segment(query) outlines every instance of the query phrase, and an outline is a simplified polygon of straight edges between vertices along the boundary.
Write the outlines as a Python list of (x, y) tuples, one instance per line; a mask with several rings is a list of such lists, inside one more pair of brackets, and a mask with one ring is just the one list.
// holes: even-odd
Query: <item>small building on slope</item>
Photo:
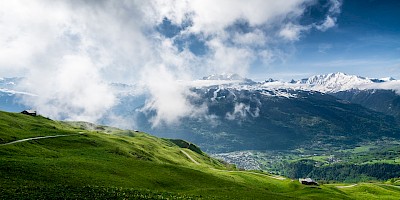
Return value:
[(318, 185), (318, 183), (314, 180), (310, 178), (304, 178), (306, 179), (299, 178), (299, 182), (302, 184), (307, 185)]
[(34, 110), (25, 110), (20, 113), (28, 115), (33, 116), (37, 116), (37, 112)]

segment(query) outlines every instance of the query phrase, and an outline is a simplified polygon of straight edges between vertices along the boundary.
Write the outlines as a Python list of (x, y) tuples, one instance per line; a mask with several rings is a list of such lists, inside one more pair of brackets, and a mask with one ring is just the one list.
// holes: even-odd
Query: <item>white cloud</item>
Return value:
[(208, 42), (207, 45), (210, 47), (211, 55), (208, 62), (210, 67), (214, 70), (213, 74), (217, 73), (217, 74), (222, 72), (229, 73), (237, 73), (242, 75), (246, 75), (250, 63), (254, 58), (253, 50), (249, 48), (232, 46), (228, 47), (221, 40), (215, 39)]
[(200, 32), (207, 34), (214, 34), (224, 30), (227, 27), (231, 25), (238, 20), (247, 20), (251, 26), (257, 26), (272, 23), (276, 21), (279, 21), (287, 17), (287, 15), (298, 15), (302, 13), (302, 9), (301, 5), (305, 2), (309, 2), (302, 0), (285, 1), (263, 0), (251, 0), (244, 2), (240, 0), (222, 0), (218, 1), (210, 0), (195, 0), (190, 2), (190, 7), (193, 14), (192, 21), (193, 19), (193, 25), (190, 30), (197, 33)]
[(249, 115), (253, 117), (258, 117), (260, 111), (258, 107), (255, 108), (253, 112), (250, 106), (243, 103), (235, 103), (234, 109), (233, 112), (231, 112), (227, 113), (225, 117), (229, 120), (244, 119)]
[(22, 88), (29, 88), (29, 91), (34, 93), (38, 96), (25, 96), (26, 103), (36, 109), (41, 113), (54, 118), (62, 118), (74, 120), (93, 121), (97, 120), (116, 103), (116, 99), (106, 83), (103, 82), (97, 71), (94, 71), (93, 63), (88, 57), (77, 55), (66, 55), (59, 62), (57, 67), (49, 68), (44, 71), (40, 69), (32, 69), (30, 76), (23, 83)]
[(318, 24), (315, 25), (315, 28), (321, 31), (325, 31), (335, 26), (336, 24), (337, 19), (337, 15), (340, 14), (341, 10), (342, 2), (341, 0), (330, 0), (329, 2), (329, 6), (330, 6), (326, 17), (324, 21), (322, 23)]
[(258, 54), (259, 57), (262, 62), (266, 65), (268, 65), (268, 64), (273, 62), (276, 59), (277, 55), (276, 57), (276, 52), (271, 52), (273, 51), (267, 50), (266, 49), (261, 51)]
[(236, 33), (234, 34), (233, 38), (233, 42), (236, 44), (240, 45), (257, 46), (264, 46), (267, 42), (267, 38), (263, 32), (261, 30), (257, 29), (252, 32), (242, 34)]
[(312, 2), (308, 0), (276, 1), (274, 0), (249, 0), (245, 2), (241, 0), (221, 0), (217, 1), (211, 0), (156, 0), (151, 2), (151, 6), (146, 10), (147, 16), (151, 21), (160, 23), (164, 18), (168, 18), (175, 24), (179, 25), (188, 20), (192, 21), (192, 25), (189, 30), (194, 33), (202, 33), (208, 35), (213, 35), (223, 31), (226, 28), (239, 20), (245, 20), (249, 22), (251, 26), (256, 26), (268, 24), (287, 18), (288, 15), (295, 16), (301, 15), (303, 11), (303, 4)]
[(289, 23), (290, 24), (287, 24), (280, 30), (279, 35), (280, 36), (285, 39), (291, 41), (296, 41), (300, 39), (300, 36), (302, 32), (309, 29), (309, 27), (298, 25), (293, 24)]
[(336, 22), (336, 18), (332, 18), (331, 16), (327, 16), (325, 20), (322, 24), (318, 25), (316, 25), (316, 28), (321, 31), (325, 31), (335, 26)]
[(332, 14), (339, 14), (341, 12), (342, 0), (330, 0), (330, 4), (329, 13)]
[(95, 121), (100, 118), (117, 102), (112, 90), (107, 85), (108, 81), (124, 79), (129, 79), (139, 66), (131, 63), (141, 64), (144, 60), (149, 58), (148, 53), (149, 46), (146, 39), (140, 29), (142, 25), (135, 22), (131, 22), (124, 20), (132, 17), (124, 13), (120, 13), (117, 6), (130, 6), (103, 2), (94, 5), (84, 4), (76, 6), (67, 1), (54, 2), (50, 1), (13, 1), (9, 2), (3, 2), (0, 8), (0, 28), (7, 31), (0, 33), (0, 72), (7, 75), (15, 73), (13, 76), (26, 76), (25, 83), (21, 89), (37, 94), (37, 98), (25, 99), (25, 103), (38, 109), (40, 113), (53, 118), (79, 120)]
[[(222, 0), (218, 1), (210, 0), (172, 1), (158, 0), (153, 4), (157, 5), (154, 9), (156, 14), (151, 18), (160, 24), (164, 18), (170, 19), (173, 24), (182, 27), (188, 21), (190, 25), (180, 32), (183, 35), (192, 34), (203, 39), (207, 48), (210, 50), (200, 63), (207, 63), (205, 72), (218, 73), (234, 72), (242, 75), (246, 75), (248, 69), (253, 62), (256, 61), (259, 55), (268, 55), (264, 52), (268, 52), (269, 56), (260, 58), (265, 62), (269, 61), (274, 51), (280, 51), (268, 47), (270, 43), (274, 43), (275, 38), (276, 26), (288, 24), (282, 32), (283, 36), (292, 41), (297, 40), (301, 32), (309, 28), (297, 24), (297, 20), (303, 13), (305, 7), (314, 3), (310, 0), (278, 1), (270, 0), (252, 0), (244, 2), (240, 0)], [(234, 30), (238, 23), (244, 23), (244, 26), (248, 26), (246, 31)]]
[(8, 74), (9, 70), (12, 73), (21, 73), (35, 61), (37, 55), (47, 52), (46, 50), (58, 36), (59, 29), (63, 29), (62, 24), (56, 22), (67, 20), (64, 10), (60, 9), (60, 5), (56, 4), (48, 10), (44, 8), (41, 4), (31, 1), (23, 2), (17, 1), (7, 1), (1, 3), (0, 10), (0, 29), (2, 30), (0, 36), (0, 72), (3, 74)]
[(181, 117), (192, 116), (202, 114), (206, 112), (205, 108), (197, 106), (192, 105), (189, 101), (188, 96), (195, 98), (196, 96), (188, 92), (188, 88), (183, 84), (176, 81), (177, 77), (173, 76), (163, 64), (155, 68), (148, 69), (144, 71), (143, 76), (147, 82), (144, 83), (151, 95), (150, 99), (148, 99), (142, 111), (146, 112), (150, 111), (154, 111), (156, 112), (155, 116), (151, 119), (154, 126), (164, 123), (168, 124), (177, 122)]
[[(137, 83), (149, 93), (150, 97), (145, 108), (157, 112), (156, 116), (153, 120), (154, 124), (178, 122), (181, 117), (201, 115), (206, 108), (194, 106), (188, 101), (188, 97), (195, 97), (175, 79), (187, 80), (205, 73), (233, 72), (245, 75), (253, 62), (260, 58), (266, 62), (273, 60), (280, 51), (270, 47), (270, 44), (277, 45), (277, 35), (291, 41), (299, 40), (301, 34), (308, 29), (308, 25), (300, 25), (298, 22), (306, 6), (312, 5), (315, 1), (309, 0), (277, 1), (273, 0), (186, 0), (116, 1), (15, 1), (2, 1), (0, 8), (0, 76), (26, 76), (22, 90), (37, 94), (37, 98), (25, 99), (27, 104), (37, 108), (42, 114), (56, 118), (64, 119), (95, 121), (105, 115), (119, 101), (107, 84), (111, 82)], [(207, 51), (202, 55), (196, 55), (189, 50), (187, 46), (179, 46), (174, 39), (189, 37), (201, 38)], [(156, 29), (166, 17), (176, 26), (185, 28), (173, 38), (166, 38)], [(341, 7), (332, 0), (331, 16)], [(246, 30), (238, 30), (238, 24), (245, 26)], [(325, 27), (331, 26), (323, 23)]]

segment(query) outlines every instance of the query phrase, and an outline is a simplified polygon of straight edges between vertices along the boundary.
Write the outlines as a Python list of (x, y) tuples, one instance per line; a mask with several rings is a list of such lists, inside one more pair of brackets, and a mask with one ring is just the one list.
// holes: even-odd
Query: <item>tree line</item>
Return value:
[(315, 161), (311, 160), (303, 160), (289, 163), (285, 163), (284, 166), (283, 174), (288, 177), (293, 178), (299, 178), (310, 177), (317, 180), (324, 182), (334, 181), (343, 182), (353, 182), (373, 180), (387, 180), (391, 178), (395, 178), (400, 176), (400, 165), (384, 163), (364, 164), (356, 165), (358, 164), (335, 164), (324, 166), (319, 167), (315, 166)]

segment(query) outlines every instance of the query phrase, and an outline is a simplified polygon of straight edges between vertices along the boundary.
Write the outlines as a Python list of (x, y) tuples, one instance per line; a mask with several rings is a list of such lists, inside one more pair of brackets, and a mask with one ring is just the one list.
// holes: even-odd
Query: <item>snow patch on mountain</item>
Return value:
[(332, 73), (325, 75), (321, 75), (313, 76), (307, 79), (308, 80), (304, 83), (314, 90), (322, 92), (335, 92), (348, 90), (357, 88), (364, 85), (370, 84), (374, 83), (370, 79), (358, 76), (352, 75), (348, 75), (340, 72), (338, 73)]
[(313, 76), (307, 79), (303, 79), (295, 83), (291, 88), (301, 89), (306, 90), (312, 90), (321, 92), (326, 93), (333, 93), (355, 89), (358, 90), (362, 90), (379, 89), (400, 91), (400, 81), (396, 80), (392, 77), (382, 78), (370, 78), (352, 75), (348, 75), (344, 73), (339, 72), (325, 75), (321, 75)]
[(271, 89), (267, 90), (263, 90), (259, 93), (265, 96), (273, 97), (277, 97), (292, 98), (297, 98), (297, 94), (293, 94), (286, 90), (287, 91), (283, 90), (278, 90)]
[(239, 81), (244, 80), (244, 78), (237, 74), (225, 73), (221, 74), (215, 74), (205, 77), (203, 77), (203, 80), (226, 80), (230, 81), (234, 80), (238, 81), (239, 79)]
[(339, 72), (337, 73), (333, 73), (322, 75), (317, 75), (296, 81), (294, 80), (287, 82), (280, 81), (270, 78), (263, 82), (259, 82), (257, 83), (249, 79), (243, 78), (237, 78), (237, 76), (223, 75), (212, 75), (197, 81), (191, 82), (191, 86), (198, 88), (205, 87), (223, 87), (227, 89), (244, 90), (259, 90), (263, 95), (289, 98), (294, 98), (298, 97), (293, 92), (293, 90), (297, 90), (326, 93), (333, 93), (355, 89), (360, 90), (380, 89), (400, 91), (400, 81), (396, 80), (392, 77), (376, 79), (377, 78), (369, 78), (353, 75), (349, 75)]

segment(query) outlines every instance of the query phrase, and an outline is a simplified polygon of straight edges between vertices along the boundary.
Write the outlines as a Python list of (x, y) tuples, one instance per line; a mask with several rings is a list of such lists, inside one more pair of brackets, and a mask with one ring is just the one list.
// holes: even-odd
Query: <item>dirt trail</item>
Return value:
[(350, 188), (358, 185), (356, 184), (351, 184), (353, 185), (341, 186), (335, 186), (338, 188)]
[(232, 171), (224, 170), (216, 169), (212, 169), (215, 170), (223, 172), (236, 173), (244, 173), (258, 175), (267, 177), (279, 180), (284, 180), (287, 178), (279, 176), (275, 175), (269, 175), (255, 172), (247, 171)]
[(272, 175), (263, 174), (254, 172), (244, 171), (227, 171), (230, 172), (238, 172), (252, 174), (264, 176), (275, 179), (280, 180), (285, 180), (286, 178), (280, 176)]
[(81, 133), (77, 134), (63, 135), (61, 135), (48, 136), (44, 136), (29, 138), (18, 140), (12, 142), (1, 144), (0, 145), (1, 146), (2, 146), (18, 143), (27, 141), (36, 140), (44, 139), (49, 138), (64, 137), (68, 136), (81, 135)]
[(187, 158), (188, 158), (194, 163), (198, 165), (200, 165), (197, 161), (192, 158), (188, 153), (182, 150), (179, 150), (184, 154), (185, 154)]
[(400, 189), (400, 186), (396, 185), (384, 184), (381, 185), (394, 187)]

